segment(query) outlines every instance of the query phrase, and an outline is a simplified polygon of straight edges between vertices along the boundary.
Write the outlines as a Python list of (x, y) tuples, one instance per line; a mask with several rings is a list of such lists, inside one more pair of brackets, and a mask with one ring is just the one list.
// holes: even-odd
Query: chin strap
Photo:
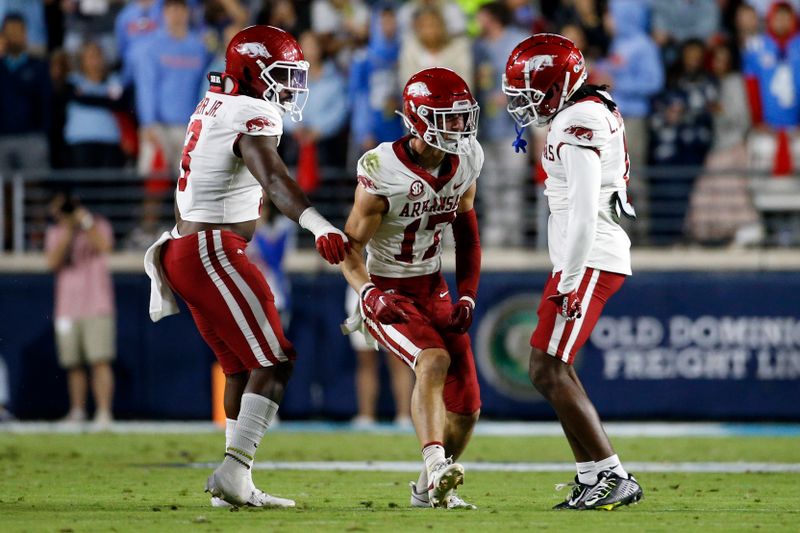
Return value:
[(512, 143), (516, 153), (526, 153), (527, 141), (524, 139), (522, 137), (525, 131), (525, 127), (519, 127), (515, 122), (514, 126), (517, 134), (516, 139)]

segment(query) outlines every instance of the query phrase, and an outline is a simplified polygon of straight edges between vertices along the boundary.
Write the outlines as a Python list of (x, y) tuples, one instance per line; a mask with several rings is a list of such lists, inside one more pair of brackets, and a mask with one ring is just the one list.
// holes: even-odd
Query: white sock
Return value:
[(431, 443), (422, 449), (422, 453), (425, 463), (428, 476), (435, 465), (445, 461), (445, 451), (443, 446), (439, 443)]
[(598, 474), (604, 471), (611, 471), (623, 478), (629, 478), (628, 474), (622, 465), (617, 455), (616, 454), (595, 463), (595, 472)]
[(231, 444), (226, 448), (227, 458), (232, 458), (249, 469), (253, 463), (256, 450), (264, 434), (271, 423), (279, 407), (276, 403), (263, 396), (252, 393), (246, 393), (242, 395), (240, 410), (231, 439)]
[(422, 493), (426, 491), (428, 484), (428, 474), (427, 465), (421, 470), (418, 480), (416, 484), (416, 491)]
[(597, 484), (597, 478), (596, 463), (592, 460), (587, 462), (576, 462), (576, 468), (578, 480), (581, 483), (592, 485)]
[(225, 446), (226, 452), (231, 443), (236, 424), (236, 419), (226, 418), (225, 433)]

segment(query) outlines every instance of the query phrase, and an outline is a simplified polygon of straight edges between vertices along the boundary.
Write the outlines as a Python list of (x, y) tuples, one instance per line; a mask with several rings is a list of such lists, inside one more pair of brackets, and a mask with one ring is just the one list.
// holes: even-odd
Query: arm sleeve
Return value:
[(477, 218), (475, 210), (471, 210), (458, 214), (452, 225), (455, 243), (456, 269), (456, 278), (459, 297), (470, 297), (474, 302), (476, 298), (481, 268), (481, 251)]
[(567, 293), (577, 289), (585, 267), (585, 263), (594, 241), (598, 215), (601, 178), (601, 166), (599, 157), (593, 150), (573, 145), (563, 145), (559, 153), (565, 167), (568, 189), (569, 219), (568, 223), (564, 266), (559, 284), (557, 289), (559, 293)]

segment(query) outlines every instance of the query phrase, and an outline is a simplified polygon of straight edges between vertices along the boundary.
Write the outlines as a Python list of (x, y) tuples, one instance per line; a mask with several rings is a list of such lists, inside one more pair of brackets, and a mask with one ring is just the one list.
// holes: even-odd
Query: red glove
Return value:
[(469, 329), (473, 320), (475, 303), (473, 299), (464, 295), (453, 307), (448, 325), (448, 330), (461, 334), (466, 333)]
[(568, 321), (572, 321), (577, 318), (581, 318), (582, 314), (581, 303), (576, 291), (572, 290), (570, 293), (564, 294), (559, 293), (548, 297), (547, 299), (551, 301), (559, 307), (560, 307), (560, 314)]
[(400, 304), (405, 303), (412, 303), (409, 299), (396, 294), (388, 293), (383, 292), (372, 283), (368, 283), (360, 290), (362, 308), (364, 312), (364, 316), (374, 321), (384, 324), (406, 323), (409, 319), (407, 314), (400, 308)]
[(350, 244), (346, 236), (340, 231), (334, 228), (330, 231), (320, 235), (316, 238), (315, 242), (318, 253), (328, 262), (334, 265), (342, 262), (349, 252)]

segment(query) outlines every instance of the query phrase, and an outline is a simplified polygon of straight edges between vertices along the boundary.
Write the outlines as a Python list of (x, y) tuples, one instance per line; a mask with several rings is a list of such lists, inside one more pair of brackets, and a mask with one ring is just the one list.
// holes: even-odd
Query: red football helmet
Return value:
[(308, 62), (304, 60), (303, 52), (294, 37), (279, 28), (263, 25), (255, 25), (243, 29), (234, 36), (228, 45), (226, 52), (226, 74), (236, 80), (240, 93), (274, 102), (290, 113), (293, 121), (302, 120), (302, 111), (308, 95), (307, 80)]
[(538, 126), (546, 124), (583, 83), (587, 75), (584, 58), (572, 41), (558, 34), (540, 33), (527, 38), (516, 46), (508, 59), (502, 81), (502, 88), (508, 99), (507, 110), (518, 124), (523, 127), (536, 122)]
[(470, 151), (470, 139), (476, 138), (478, 125), (479, 107), (472, 95), (466, 82), (452, 70), (444, 68), (428, 68), (413, 75), (406, 84), (403, 93), (403, 111), (401, 115), (412, 134), (422, 139), (428, 144), (449, 153), (465, 154)]

